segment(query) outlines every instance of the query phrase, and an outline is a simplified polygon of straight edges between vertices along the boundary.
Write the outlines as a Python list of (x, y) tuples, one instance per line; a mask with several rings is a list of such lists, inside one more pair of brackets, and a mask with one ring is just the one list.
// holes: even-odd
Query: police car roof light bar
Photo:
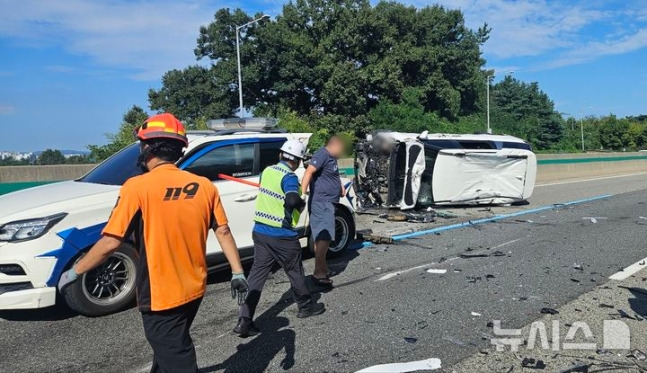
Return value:
[(269, 130), (274, 128), (278, 125), (278, 120), (274, 118), (231, 118), (229, 119), (215, 119), (207, 121), (207, 126), (213, 130), (219, 131), (222, 130), (233, 130), (237, 129), (250, 130)]

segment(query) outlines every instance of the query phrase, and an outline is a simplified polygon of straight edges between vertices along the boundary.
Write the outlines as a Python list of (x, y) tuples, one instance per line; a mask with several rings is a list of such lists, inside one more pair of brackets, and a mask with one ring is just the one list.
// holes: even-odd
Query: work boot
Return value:
[(240, 317), (238, 323), (232, 331), (240, 336), (238, 337), (245, 338), (252, 336), (257, 335), (260, 331), (255, 325), (252, 320), (244, 317)]
[(303, 308), (298, 311), (297, 318), (308, 318), (308, 317), (320, 315), (325, 312), (325, 308), (324, 304), (320, 303), (315, 303)]

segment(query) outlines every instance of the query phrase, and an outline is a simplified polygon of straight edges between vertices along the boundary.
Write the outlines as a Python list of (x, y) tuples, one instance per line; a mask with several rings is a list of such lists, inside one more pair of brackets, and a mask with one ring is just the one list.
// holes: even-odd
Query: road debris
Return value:
[(598, 223), (599, 220), (604, 220), (608, 218), (604, 217), (584, 217), (581, 219), (586, 220), (590, 220), (591, 224), (592, 222), (593, 224)]
[(646, 361), (647, 359), (647, 355), (640, 350), (636, 349), (633, 349), (627, 356), (627, 357), (637, 359), (635, 360), (642, 361)]
[(412, 344), (416, 343), (418, 339), (417, 338), (409, 337), (403, 337), (404, 341), (410, 344)]
[(521, 363), (522, 367), (532, 369), (542, 370), (546, 368), (546, 365), (543, 360), (537, 360), (533, 358), (524, 358)]
[(431, 212), (425, 213), (417, 213), (409, 212), (405, 214), (407, 221), (415, 223), (430, 223), (435, 221), (435, 213)]
[(544, 314), (548, 314), (552, 315), (559, 314), (559, 311), (555, 309), (546, 307), (545, 307), (540, 310), (540, 313)]
[(367, 241), (378, 244), (393, 244), (394, 242), (393, 238), (391, 237), (374, 234), (372, 229), (364, 229), (356, 231), (356, 238), (361, 241)]
[(404, 214), (390, 214), (387, 216), (387, 220), (393, 222), (404, 222), (408, 220), (408, 217)]
[(439, 274), (445, 274), (447, 271), (447, 269), (427, 269), (426, 273)]
[(482, 316), (482, 314), (475, 312), (471, 312), (471, 316), (480, 317)]
[(601, 303), (597, 306), (600, 308), (605, 308), (614, 309), (615, 307), (615, 306), (607, 304)]
[(459, 255), (460, 258), (465, 259), (476, 258), (489, 257), (490, 255), (491, 254), (483, 253), (463, 253)]
[(476, 283), (478, 281), (482, 280), (482, 277), (478, 276), (466, 276), (467, 279), (469, 283)]
[(584, 269), (582, 265), (575, 263), (573, 265), (573, 269), (581, 271), (585, 270)]

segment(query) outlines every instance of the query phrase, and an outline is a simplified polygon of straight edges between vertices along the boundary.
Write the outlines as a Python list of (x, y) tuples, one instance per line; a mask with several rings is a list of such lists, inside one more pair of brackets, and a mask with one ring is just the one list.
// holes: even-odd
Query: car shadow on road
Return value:
[(65, 305), (63, 299), (57, 299), (55, 305), (50, 307), (37, 309), (31, 309), (9, 310), (0, 311), (0, 318), (9, 321), (27, 322), (30, 321), (61, 321), (79, 316), (79, 314)]
[(635, 287), (629, 287), (625, 289), (630, 291), (634, 298), (630, 298), (628, 301), (633, 312), (638, 315), (644, 318), (647, 317), (647, 290)]

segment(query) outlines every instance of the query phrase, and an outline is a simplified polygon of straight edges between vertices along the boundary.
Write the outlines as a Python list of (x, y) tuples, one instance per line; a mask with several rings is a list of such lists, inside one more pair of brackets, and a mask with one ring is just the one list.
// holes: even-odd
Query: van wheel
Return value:
[[(335, 258), (341, 256), (346, 249), (348, 249), (354, 240), (356, 231), (355, 222), (352, 215), (344, 208), (339, 206), (335, 206), (335, 241), (331, 242), (327, 255), (327, 258)], [(313, 256), (315, 251), (314, 246), (314, 241), (311, 234), (308, 238), (308, 247)]]
[(137, 268), (138, 252), (129, 244), (122, 244), (119, 250), (114, 253), (100, 266), (84, 274), (64, 292), (64, 298), (69, 307), (83, 315), (93, 317), (107, 315), (124, 309), (134, 303), (136, 288), (135, 284)]

